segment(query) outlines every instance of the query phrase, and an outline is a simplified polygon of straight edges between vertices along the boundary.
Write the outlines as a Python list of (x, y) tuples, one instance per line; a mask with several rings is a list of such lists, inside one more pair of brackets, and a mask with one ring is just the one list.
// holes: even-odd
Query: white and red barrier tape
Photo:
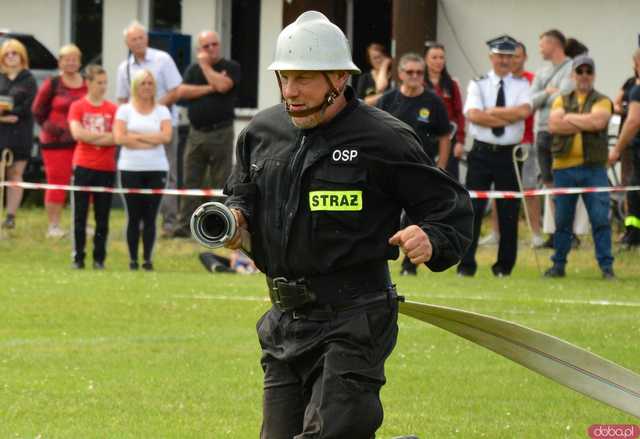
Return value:
[[(90, 186), (77, 186), (22, 182), (0, 182), (0, 186), (21, 187), (28, 189), (47, 189), (73, 191), (108, 192), (112, 193), (157, 194), (197, 196), (222, 196), (224, 192), (220, 189), (153, 189), (131, 188), (117, 188)], [(561, 188), (539, 189), (527, 190), (523, 192), (511, 191), (469, 191), (471, 198), (488, 199), (498, 198), (503, 199), (513, 199), (527, 197), (546, 195), (559, 195), (604, 192), (617, 192), (640, 191), (640, 186), (618, 186), (614, 187), (583, 187)]]
[(224, 192), (220, 189), (159, 189), (137, 188), (97, 187), (99, 186), (80, 186), (21, 182), (8, 182), (0, 182), (0, 186), (18, 187), (22, 187), (26, 189), (33, 189), (74, 191), (105, 192), (127, 194), (159, 194), (176, 195), (199, 196), (222, 196)]
[(560, 195), (605, 192), (621, 192), (638, 191), (640, 190), (640, 186), (616, 186), (614, 187), (575, 187), (539, 189), (526, 190), (522, 192), (512, 191), (469, 191), (471, 198), (477, 198), (484, 199), (497, 198), (510, 199), (548, 195)]

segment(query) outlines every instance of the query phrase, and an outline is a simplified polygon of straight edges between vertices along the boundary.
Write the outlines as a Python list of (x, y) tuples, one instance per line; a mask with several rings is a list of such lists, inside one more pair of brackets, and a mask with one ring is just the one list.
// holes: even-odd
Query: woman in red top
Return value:
[[(117, 105), (104, 98), (107, 87), (107, 77), (105, 69), (97, 65), (88, 65), (84, 71), (88, 87), (88, 94), (82, 99), (75, 101), (70, 107), (68, 119), (72, 135), (77, 142), (73, 158), (73, 184), (79, 186), (114, 187), (116, 165), (115, 158), (116, 148), (112, 131)], [(93, 243), (93, 269), (103, 269), (106, 256), (106, 250), (112, 194), (108, 192), (91, 192), (77, 191), (72, 195), (73, 269), (84, 269), (86, 228), (90, 196), (93, 195), (94, 216), (96, 225)]]
[(447, 109), (449, 120), (456, 125), (455, 141), (447, 165), (446, 170), (457, 179), (459, 179), (459, 174), (458, 163), (464, 152), (465, 132), (465, 119), (463, 113), (463, 104), (458, 82), (449, 75), (446, 67), (446, 63), (444, 46), (440, 43), (428, 41), (425, 45), (424, 59), (426, 64), (425, 81), (427, 88), (432, 89), (444, 102)]
[[(37, 122), (41, 126), (40, 135), (40, 146), (48, 183), (65, 185), (70, 183), (72, 169), (72, 160), (75, 143), (70, 131), (67, 119), (70, 105), (87, 94), (87, 87), (83, 78), (79, 71), (81, 64), (81, 53), (79, 48), (72, 44), (64, 46), (60, 49), (58, 58), (60, 74), (45, 81), (39, 89), (33, 105), (33, 113)], [(45, 205), (47, 212), (49, 225), (46, 237), (61, 237), (66, 234), (60, 227), (60, 218), (65, 201), (66, 193), (61, 190), (47, 190), (45, 194)]]

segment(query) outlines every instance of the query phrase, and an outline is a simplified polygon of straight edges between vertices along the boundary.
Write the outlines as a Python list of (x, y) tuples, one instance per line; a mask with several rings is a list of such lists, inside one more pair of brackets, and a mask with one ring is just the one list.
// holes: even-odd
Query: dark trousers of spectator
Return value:
[(456, 181), (460, 181), (459, 174), (459, 159), (454, 156), (453, 154), (453, 150), (452, 150), (448, 159), (447, 165), (446, 166), (446, 170)]
[[(634, 245), (640, 245), (640, 191), (630, 191), (627, 193), (628, 213), (625, 222), (626, 229), (628, 236), (628, 243)], [(630, 185), (635, 186), (640, 186), (640, 142), (632, 144), (632, 158), (633, 168), (630, 181)]]
[[(87, 218), (91, 199), (93, 199), (94, 210), (95, 230), (93, 241), (93, 262), (104, 263), (106, 256), (106, 245), (109, 227), (109, 219), (112, 197), (111, 193), (75, 191), (72, 198), (73, 230), (73, 261), (78, 262), (84, 262), (85, 256)], [(79, 186), (90, 186), (113, 187), (115, 179), (115, 172), (95, 170), (77, 166), (73, 173), (73, 184)]]
[(536, 140), (537, 156), (542, 180), (544, 184), (552, 186), (553, 184), (552, 163), (553, 159), (551, 151), (551, 147), (553, 136), (549, 131), (539, 131), (536, 136)]
[[(183, 173), (184, 187), (188, 189), (198, 189), (207, 188), (222, 189), (231, 172), (233, 152), (234, 131), (233, 124), (226, 127), (210, 131), (200, 131), (191, 126), (187, 140), (183, 161)], [(180, 211), (178, 217), (177, 231), (189, 234), (189, 226), (191, 215), (204, 200), (200, 197), (190, 196), (183, 196), (180, 200)]]
[[(512, 157), (513, 147), (504, 147), (494, 150), (483, 147), (475, 140), (473, 148), (468, 157), (468, 171), (466, 179), (466, 186), (468, 190), (490, 190), (492, 182), (496, 191), (518, 191), (518, 185)], [(509, 275), (514, 267), (517, 255), (519, 199), (496, 199), (500, 238), (497, 260), (492, 269), (494, 274)], [(472, 242), (458, 267), (458, 271), (464, 274), (473, 275), (477, 269), (477, 263), (475, 257), (483, 216), (488, 200), (475, 198), (472, 201), (474, 212), (474, 225)], [(517, 162), (521, 169), (521, 162)]]
[[(608, 269), (612, 267), (613, 259), (611, 248), (611, 226), (609, 221), (610, 197), (608, 192), (560, 195), (555, 197), (555, 211), (556, 231), (554, 235), (554, 246), (555, 252), (551, 258), (555, 266), (563, 269), (567, 261), (567, 256), (571, 248), (572, 230), (578, 196), (582, 196), (590, 220), (597, 261), (601, 269)], [(604, 166), (577, 166), (553, 171), (555, 188), (569, 187), (605, 187), (609, 186), (606, 169)]]
[[(158, 194), (124, 194), (124, 199), (127, 216), (127, 227), (126, 236), (131, 262), (138, 262), (138, 246), (140, 238), (140, 231), (142, 225), (143, 257), (145, 262), (151, 262), (153, 248), (156, 237), (156, 226), (155, 222), (158, 212), (162, 196)], [(128, 188), (165, 189), (167, 178), (167, 171), (128, 171), (120, 170), (119, 175), (121, 188)]]

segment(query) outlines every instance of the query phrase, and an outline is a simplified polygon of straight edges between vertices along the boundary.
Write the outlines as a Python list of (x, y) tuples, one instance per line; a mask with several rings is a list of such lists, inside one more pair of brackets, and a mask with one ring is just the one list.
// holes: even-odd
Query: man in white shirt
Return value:
[[(490, 51), (489, 57), (493, 68), (488, 74), (469, 83), (464, 111), (469, 123), (469, 132), (474, 140), (472, 150), (468, 157), (468, 169), (466, 184), (468, 190), (490, 190), (492, 183), (496, 190), (517, 191), (518, 185), (512, 156), (514, 147), (522, 140), (525, 125), (524, 121), (531, 113), (531, 99), (528, 80), (514, 77), (510, 74), (517, 43), (512, 37), (506, 35), (487, 41)], [(493, 274), (498, 277), (509, 276), (516, 262), (519, 199), (497, 199), (500, 238), (497, 261), (492, 267)], [(458, 274), (462, 276), (473, 276), (478, 268), (475, 257), (486, 199), (474, 199), (473, 204), (475, 216), (473, 241), (458, 267)]]
[[(171, 142), (165, 145), (165, 150), (170, 166), (167, 182), (167, 188), (175, 189), (177, 185), (178, 113), (174, 104), (178, 99), (178, 87), (182, 82), (182, 78), (174, 61), (169, 54), (161, 50), (148, 47), (148, 36), (145, 26), (134, 20), (124, 31), (125, 43), (129, 50), (129, 56), (118, 66), (116, 85), (116, 96), (120, 104), (129, 101), (131, 80), (138, 70), (147, 69), (153, 73), (157, 86), (157, 100), (158, 104), (167, 106), (172, 114), (173, 133)], [(173, 229), (177, 220), (178, 204), (177, 197), (164, 195), (160, 209), (163, 216), (163, 233), (170, 233)]]

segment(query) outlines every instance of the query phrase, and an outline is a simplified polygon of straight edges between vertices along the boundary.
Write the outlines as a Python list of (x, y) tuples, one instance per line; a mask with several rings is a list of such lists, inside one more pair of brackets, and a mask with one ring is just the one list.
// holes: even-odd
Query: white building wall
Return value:
[(63, 4), (63, 0), (21, 0), (18, 2), (7, 0), (0, 1), (0, 28), (18, 32), (33, 34), (41, 42), (55, 55), (57, 55), (58, 49), (69, 41), (64, 41), (63, 16), (64, 11)]
[[(196, 57), (197, 37), (200, 32), (204, 30), (213, 30), (218, 32), (218, 5), (219, 1), (213, 0), (182, 0), (182, 27), (181, 32), (185, 34), (190, 34), (192, 38), (192, 62), (196, 62)], [(224, 51), (229, 46), (229, 41), (220, 40)]]
[(147, 27), (148, 13), (146, 6), (148, 6), (148, 2), (144, 0), (105, 0), (103, 4), (103, 52), (102, 63), (108, 74), (109, 80), (109, 85), (107, 95), (109, 98), (115, 101), (115, 89), (117, 69), (118, 65), (126, 58), (128, 51), (124, 41), (123, 31), (133, 20), (137, 20)]
[(283, 3), (282, 0), (262, 0), (261, 7), (260, 29), (259, 68), (258, 101), (258, 105), (260, 109), (266, 108), (276, 104), (280, 101), (280, 92), (273, 72), (266, 70), (273, 60), (277, 38), (282, 28)]
[(596, 65), (596, 88), (613, 98), (626, 78), (632, 75), (631, 56), (638, 44), (640, 1), (634, 0), (540, 0), (533, 2), (513, 0), (441, 0), (438, 9), (438, 39), (445, 45), (447, 52), (447, 65), (451, 74), (459, 79), (464, 93), (469, 80), (479, 74), (484, 74), (491, 68), (488, 57), (488, 51), (485, 41), (506, 32), (527, 46), (529, 58), (526, 68), (534, 72), (543, 62), (538, 50), (539, 34), (552, 28), (560, 29), (567, 37), (575, 37), (588, 47)]

